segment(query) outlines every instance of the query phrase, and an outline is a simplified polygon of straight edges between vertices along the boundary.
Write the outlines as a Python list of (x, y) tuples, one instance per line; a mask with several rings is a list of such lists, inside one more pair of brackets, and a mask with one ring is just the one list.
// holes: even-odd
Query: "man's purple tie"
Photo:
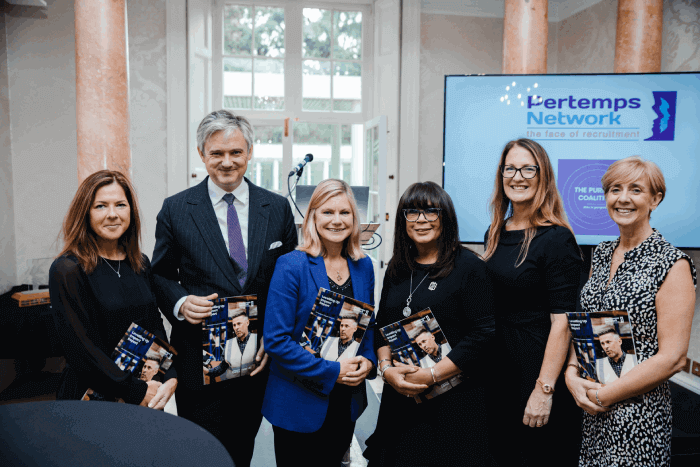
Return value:
[(222, 198), (228, 203), (227, 218), (228, 240), (230, 256), (244, 271), (238, 278), (242, 288), (246, 280), (248, 266), (246, 256), (245, 246), (243, 242), (240, 224), (237, 212), (233, 202), (235, 196), (231, 193), (227, 193)]

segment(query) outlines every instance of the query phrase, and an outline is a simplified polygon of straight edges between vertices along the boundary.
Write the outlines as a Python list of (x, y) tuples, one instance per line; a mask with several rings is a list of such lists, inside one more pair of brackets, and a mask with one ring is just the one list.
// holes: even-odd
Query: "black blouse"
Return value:
[(507, 325), (524, 326), (542, 324), (548, 331), (550, 324), (550, 314), (556, 314), (575, 311), (578, 288), (581, 276), (582, 260), (580, 251), (574, 236), (569, 229), (561, 226), (545, 226), (538, 228), (531, 242), (526, 259), (520, 266), (516, 267), (525, 232), (521, 230), (512, 231), (502, 230), (498, 246), (494, 254), (486, 263), (496, 291), (496, 299), (498, 314), (498, 320)]
[[(128, 403), (139, 404), (146, 395), (147, 383), (138, 379), (138, 375), (121, 371), (111, 357), (115, 348), (133, 321), (162, 339), (167, 341), (162, 319), (152, 289), (152, 276), (150, 263), (145, 255), (146, 269), (137, 275), (126, 260), (119, 262), (102, 259), (91, 274), (86, 274), (74, 256), (64, 256), (56, 259), (50, 269), (49, 289), (56, 328), (64, 350), (67, 363), (57, 399), (80, 399), (88, 387), (105, 395), (124, 399)], [(166, 379), (174, 378), (175, 374), (172, 366), (166, 375)]]
[[(366, 457), (374, 464), (390, 467), (435, 465), (446, 466), (487, 466), (487, 421), (485, 393), (491, 382), (489, 365), (493, 365), (492, 346), (495, 330), (493, 289), (487, 276), (486, 265), (477, 255), (465, 249), (460, 249), (454, 268), (446, 278), (430, 279), (430, 267), (419, 265), (413, 276), (412, 315), (430, 307), (452, 349), (444, 358), (448, 358), (463, 371), (464, 381), (447, 392), (418, 405), (413, 398), (401, 395), (389, 384), (384, 384), (376, 431), (367, 441)], [(395, 278), (385, 277), (377, 317), (377, 330), (375, 334), (375, 349), (386, 345), (378, 329), (405, 318), (403, 312), (409, 292), (412, 272), (407, 270)]]
[[(413, 275), (413, 286), (415, 290), (410, 306), (412, 314), (430, 308), (452, 349), (447, 356), (461, 369), (468, 372), (484, 357), (487, 350), (485, 344), (490, 341), (494, 333), (494, 303), (491, 285), (487, 275), (485, 263), (472, 252), (462, 249), (455, 262), (455, 268), (447, 277), (434, 280), (424, 275), (431, 273), (429, 267), (417, 264), (418, 269)], [(377, 316), (377, 332), (375, 332), (375, 349), (387, 345), (378, 329), (405, 318), (403, 312), (409, 292), (411, 277), (410, 271), (405, 271), (400, 277), (392, 279), (385, 277)], [(418, 285), (425, 276), (425, 281)]]

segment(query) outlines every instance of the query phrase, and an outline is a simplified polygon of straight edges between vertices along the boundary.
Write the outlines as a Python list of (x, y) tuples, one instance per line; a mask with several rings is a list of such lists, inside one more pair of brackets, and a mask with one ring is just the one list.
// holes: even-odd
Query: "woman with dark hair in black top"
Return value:
[[(456, 466), (482, 466), (488, 463), (485, 397), (486, 369), (491, 363), (491, 343), (494, 333), (494, 299), (485, 264), (477, 255), (460, 245), (456, 215), (451, 199), (443, 189), (433, 182), (412, 184), (401, 197), (396, 215), (393, 256), (386, 274), (377, 315), (378, 329), (430, 307), (451, 349), (439, 346), (431, 368), (403, 365), (392, 360), (390, 349), (377, 331), (375, 338), (379, 369), (385, 381), (376, 431), (367, 442), (365, 455), (373, 466), (423, 466), (427, 465)], [(464, 381), (446, 392), (418, 405), (412, 396), (426, 392), (436, 381), (446, 380), (463, 372)]]
[(113, 351), (133, 322), (167, 342), (162, 319), (152, 289), (152, 274), (148, 258), (141, 254), (139, 245), (140, 221), (137, 199), (131, 183), (121, 172), (102, 170), (91, 175), (82, 182), (69, 208), (62, 230), (65, 247), (50, 268), (49, 287), (55, 322), (67, 362), (56, 399), (80, 399), (89, 387), (109, 399), (122, 398), (125, 402), (163, 409), (177, 386), (176, 374), (172, 366), (165, 375), (164, 382), (140, 380), (138, 374), (120, 370), (112, 357)]
[(545, 151), (538, 143), (524, 138), (507, 144), (500, 158), (492, 202), (492, 223), (485, 236), (486, 249), (484, 257), (496, 294), (497, 353), (493, 358), (502, 364), (494, 376), (489, 408), (492, 425), (492, 451), (501, 466), (530, 466), (545, 463), (560, 466), (576, 465), (580, 435), (580, 413), (560, 376), (567, 355), (570, 338), (566, 313), (576, 311), (577, 291), (581, 280), (582, 260), (577, 243), (567, 220), (555, 181), (553, 168)]

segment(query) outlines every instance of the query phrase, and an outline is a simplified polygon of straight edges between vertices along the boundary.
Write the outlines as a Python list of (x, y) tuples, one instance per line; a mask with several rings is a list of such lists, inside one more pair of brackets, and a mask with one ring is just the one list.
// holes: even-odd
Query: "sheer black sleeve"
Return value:
[(467, 251), (463, 251), (459, 260), (459, 267), (463, 269), (460, 294), (461, 298), (461, 304), (464, 314), (461, 339), (447, 356), (461, 370), (472, 374), (475, 368), (483, 364), (491, 354), (495, 335), (495, 313), (494, 290), (487, 273), (485, 262), (475, 255)]
[[(145, 254), (143, 255), (145, 267), (144, 273), (149, 284), (152, 292), (155, 292), (155, 282), (149, 258)], [(177, 377), (177, 357), (174, 357), (173, 363), (163, 376), (163, 382), (164, 382)], [(153, 333), (164, 341), (170, 343), (162, 323), (157, 323), (160, 324), (153, 327)], [(162, 314), (158, 311), (158, 317), (162, 320)]]
[(388, 345), (381, 334), (380, 329), (385, 326), (393, 323), (385, 318), (388, 313), (381, 314), (380, 312), (387, 307), (386, 306), (387, 294), (391, 284), (387, 274), (385, 274), (381, 292), (379, 305), (375, 311), (376, 321), (376, 326), (374, 334), (374, 344), (375, 352), (380, 348)]
[(139, 404), (146, 396), (147, 384), (129, 373), (122, 371), (104, 350), (106, 346), (102, 343), (98, 329), (100, 325), (99, 318), (92, 313), (97, 304), (88, 282), (87, 276), (74, 258), (62, 257), (54, 261), (50, 271), (49, 286), (52, 309), (57, 331), (69, 366), (78, 373), (80, 380), (91, 388), (103, 394), (121, 398), (130, 403)]

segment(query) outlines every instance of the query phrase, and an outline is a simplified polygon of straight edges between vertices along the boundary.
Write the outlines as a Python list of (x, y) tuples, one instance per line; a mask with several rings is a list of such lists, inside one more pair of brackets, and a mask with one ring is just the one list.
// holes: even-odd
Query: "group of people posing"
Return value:
[[(161, 409), (176, 391), (178, 414), (200, 425), (222, 442), (238, 467), (250, 465), (256, 436), (263, 416), (273, 425), (276, 465), (297, 465), (301, 457), (313, 465), (338, 465), (351, 443), (355, 424), (367, 405), (366, 380), (380, 375), (385, 381), (376, 429), (364, 451), (370, 466), (632, 466), (662, 466), (670, 463), (671, 407), (668, 379), (684, 366), (694, 310), (696, 271), (689, 257), (668, 243), (650, 224), (650, 216), (663, 200), (666, 188), (661, 170), (653, 163), (633, 156), (613, 163), (601, 179), (608, 213), (619, 227), (620, 237), (595, 248), (588, 281), (580, 292), (583, 258), (563, 209), (551, 162), (541, 145), (525, 138), (507, 143), (499, 159), (491, 205), (491, 224), (484, 236), (485, 252), (481, 256), (460, 244), (457, 217), (450, 196), (434, 182), (413, 183), (401, 196), (394, 218), (393, 252), (382, 285), (380, 303), (351, 359), (321, 359), (299, 344), (320, 287), (374, 305), (375, 281), (372, 262), (361, 248), (358, 210), (350, 187), (342, 180), (326, 179), (315, 188), (303, 221), (300, 246), (289, 201), (243, 178), (253, 153), (253, 130), (247, 119), (222, 110), (206, 115), (197, 131), (197, 149), (209, 175), (202, 183), (166, 199), (157, 218), (156, 243), (151, 262), (139, 249), (140, 212), (132, 183), (119, 172), (100, 170), (83, 181), (70, 206), (62, 229), (65, 245), (50, 272), (51, 301), (67, 362), (57, 398), (79, 400), (88, 387), (127, 402)], [(210, 317), (214, 298), (257, 295), (259, 334), (235, 333), (259, 340), (254, 372), (205, 386), (202, 365), (202, 321)], [(638, 365), (604, 386), (583, 378), (574, 352), (565, 313), (576, 311), (578, 301), (583, 311), (624, 310), (631, 316)], [(174, 366), (158, 381), (121, 371), (110, 355), (132, 321), (165, 340), (160, 310), (172, 325), (171, 343), (178, 353)], [(427, 364), (399, 363), (378, 330), (428, 308), (443, 331), (438, 342), (430, 332), (414, 336)], [(419, 405), (413, 396), (423, 394), (435, 384), (461, 374), (462, 383)], [(346, 322), (337, 345), (346, 350), (357, 322)]]

